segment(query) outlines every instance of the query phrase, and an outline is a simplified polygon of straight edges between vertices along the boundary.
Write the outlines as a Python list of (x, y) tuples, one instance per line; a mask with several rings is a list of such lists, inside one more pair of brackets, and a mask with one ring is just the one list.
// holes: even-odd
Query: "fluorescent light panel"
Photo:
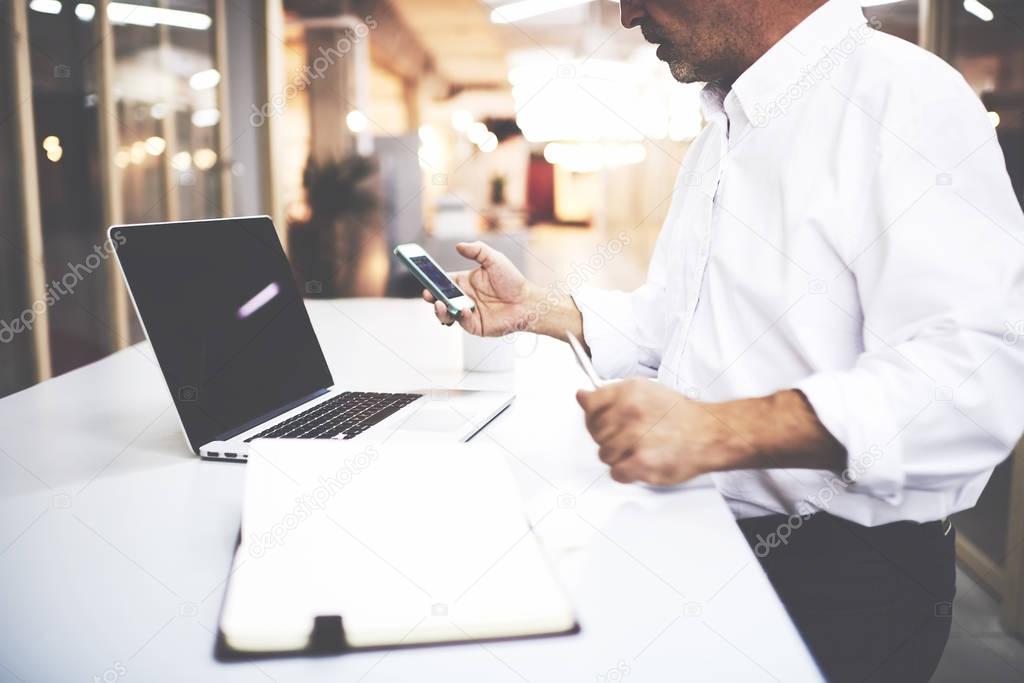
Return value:
[[(160, 24), (175, 27), (196, 30), (208, 30), (212, 23), (211, 17), (202, 13), (118, 2), (111, 2), (108, 6), (108, 17), (112, 23), (152, 27)], [(29, 8), (34, 11), (46, 14), (56, 15), (61, 13), (63, 5), (59, 0), (31, 0)], [(78, 3), (75, 7), (75, 16), (84, 21), (91, 21), (95, 15), (95, 6), (88, 3)]]

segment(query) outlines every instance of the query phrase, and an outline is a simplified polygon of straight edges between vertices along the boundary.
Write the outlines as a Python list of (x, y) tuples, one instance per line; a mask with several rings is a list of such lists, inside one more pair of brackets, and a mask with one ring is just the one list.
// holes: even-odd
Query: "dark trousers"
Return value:
[(944, 520), (923, 524), (901, 522), (869, 528), (820, 512), (807, 518), (778, 515), (740, 520), (739, 525), (826, 678), (833, 683), (876, 681), (910, 683), (928, 680), (936, 668), (950, 633), (955, 585), (954, 529)]

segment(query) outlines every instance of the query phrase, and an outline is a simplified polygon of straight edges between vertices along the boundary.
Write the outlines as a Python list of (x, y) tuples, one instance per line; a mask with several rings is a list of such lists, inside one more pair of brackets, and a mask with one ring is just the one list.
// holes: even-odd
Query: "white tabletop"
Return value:
[(532, 521), (577, 609), (582, 632), (564, 637), (223, 664), (213, 658), (216, 626), (240, 518), (244, 464), (200, 461), (185, 445), (171, 401), (149, 347), (144, 343), (0, 401), (0, 612), (5, 626), (0, 641), (0, 681), (344, 681), (657, 681), (821, 681), (814, 663), (716, 490), (698, 485), (666, 492), (612, 482), (586, 433), (573, 394), (584, 382), (566, 345), (528, 335), (516, 341), (516, 372), (466, 375), (461, 371), (460, 331), (437, 326), (428, 307), (412, 300), (311, 301), (309, 309), (337, 382), (345, 387), (396, 390), (428, 387), (515, 388), (516, 403), (478, 436), (504, 450), (518, 479)]

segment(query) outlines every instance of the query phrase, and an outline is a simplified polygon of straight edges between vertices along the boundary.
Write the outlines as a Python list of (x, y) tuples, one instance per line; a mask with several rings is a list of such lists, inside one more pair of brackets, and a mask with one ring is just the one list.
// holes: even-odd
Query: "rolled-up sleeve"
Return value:
[(1024, 221), (993, 128), (984, 110), (965, 83), (925, 84), (945, 97), (922, 104), (909, 92), (902, 117), (899, 102), (894, 102), (879, 137), (876, 175), (871, 188), (860, 188), (863, 212), (828, 235), (855, 278), (861, 311), (847, 311), (862, 320), (863, 352), (852, 368), (818, 372), (795, 384), (810, 402), (821, 422), (848, 450), (850, 488), (898, 506), (913, 490), (942, 491), (949, 509), (972, 506), (987, 481), (988, 471), (1006, 457), (1024, 428), (1024, 403), (1016, 397), (1024, 382)]

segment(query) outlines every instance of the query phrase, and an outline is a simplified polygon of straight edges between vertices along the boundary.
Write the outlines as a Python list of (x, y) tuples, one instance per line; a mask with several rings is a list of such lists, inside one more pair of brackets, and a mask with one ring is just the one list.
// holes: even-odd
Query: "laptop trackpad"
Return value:
[(475, 416), (465, 410), (467, 407), (464, 402), (457, 411), (450, 403), (432, 403), (418, 410), (408, 419), (401, 423), (399, 428), (403, 431), (407, 430), (425, 432), (457, 432), (471, 427)]

